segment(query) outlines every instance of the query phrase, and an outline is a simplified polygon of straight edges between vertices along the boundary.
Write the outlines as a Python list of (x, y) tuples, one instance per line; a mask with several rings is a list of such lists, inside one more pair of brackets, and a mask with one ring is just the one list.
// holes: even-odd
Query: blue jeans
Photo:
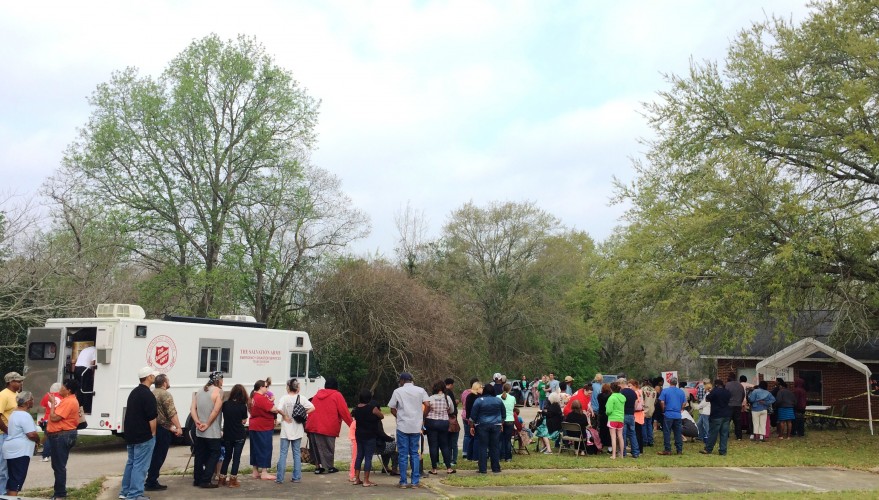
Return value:
[(373, 436), (368, 438), (356, 439), (357, 450), (355, 460), (355, 471), (359, 472), (361, 469), (365, 472), (371, 472), (372, 468), (372, 463), (376, 448), (376, 440)]
[(439, 455), (442, 454), (443, 462), (446, 468), (451, 468), (451, 454), (448, 441), (449, 435), (448, 429), (449, 425), (448, 420), (425, 419), (425, 425), (427, 433), (427, 438), (431, 463), (431, 469), (436, 469), (439, 462)]
[(125, 466), (122, 483), (121, 495), (128, 499), (133, 499), (143, 496), (146, 477), (151, 460), (156, 441), (155, 435), (148, 440), (142, 443), (127, 445), (128, 459)]
[(474, 460), (476, 457), (470, 453), (472, 444), (471, 441), (472, 439), (469, 432), (469, 420), (465, 419), (464, 418), (462, 426), (462, 431), (464, 435), (463, 440), (463, 445), (462, 452), (465, 459), (470, 460)]
[[(0, 457), (0, 474), (0, 490), (4, 495), (7, 490), (8, 474), (8, 469), (7, 465), (6, 460)], [(0, 434), (0, 449), (2, 449), (3, 444), (8, 434), (4, 434)]]
[[(231, 476), (237, 476), (240, 464), (240, 459), (245, 441), (245, 439), (240, 440), (222, 441), (221, 445), (223, 452), (223, 456), (220, 474), (225, 476), (229, 470), (229, 466), (231, 462)], [(295, 477), (295, 470), (294, 472), (294, 479)]]
[(654, 441), (653, 430), (653, 417), (649, 418), (645, 417), (644, 423), (642, 427), (642, 434), (643, 442), (645, 446), (649, 446), (653, 445)]
[(146, 486), (157, 486), (161, 468), (166, 458), (173, 435), (170, 431), (158, 425), (155, 440), (155, 444), (145, 483)]
[(488, 446), (480, 446), (478, 458), (478, 469), (480, 473), (487, 473), (487, 458), (490, 457), (492, 472), (500, 472), (500, 443), (502, 428), (500, 425), (490, 425), (477, 425), (476, 430), (480, 442)]
[[(300, 451), (301, 439), (289, 440), (281, 436), (280, 441), (280, 453), (277, 466), (276, 479), (276, 483), (283, 483), (285, 477), (286, 467), (286, 463), (288, 448), (292, 448), (293, 463), (292, 480), (297, 481), (301, 480), (301, 458)], [(243, 448), (243, 440), (241, 444)]]
[(682, 453), (683, 444), (682, 437), (682, 422), (681, 418), (673, 419), (666, 417), (663, 423), (664, 451), (669, 452), (671, 451), (671, 446), (670, 441), (672, 432), (674, 432), (675, 448), (678, 453)]
[(719, 447), (719, 455), (726, 455), (727, 451), (727, 446), (729, 435), (729, 430), (730, 420), (726, 418), (709, 419), (709, 431), (704, 450), (711, 454), (719, 435), (720, 440)]
[(458, 452), (458, 443), (460, 431), (458, 432), (449, 432), (448, 439), (449, 446), (451, 454), (451, 460), (453, 467), (457, 464)]
[(66, 482), (66, 466), (69, 456), (70, 450), (75, 446), (78, 434), (76, 430), (66, 432), (49, 434), (47, 439), (51, 441), (51, 462), (54, 475), (54, 497), (67, 497)]
[(407, 480), (407, 466), (411, 463), (412, 472), (411, 479), (411, 484), (415, 485), (419, 484), (421, 473), (419, 466), (419, 454), (420, 438), (421, 434), (417, 433), (404, 433), (398, 430), (396, 433), (396, 440), (399, 458), (400, 484), (406, 484)]
[(697, 427), (699, 432), (699, 437), (703, 442), (707, 440), (710, 428), (710, 420), (709, 415), (705, 415), (700, 413), (699, 419), (697, 423)]
[(637, 438), (635, 431), (635, 419), (634, 415), (624, 415), (623, 440), (623, 456), (625, 457), (627, 453), (627, 447), (631, 446), (631, 454), (637, 458), (640, 454)]
[(505, 421), (502, 427), (502, 435), (500, 443), (501, 447), (501, 458), (505, 460), (512, 460), (512, 440), (515, 430), (514, 422), (510, 421), (509, 422)]

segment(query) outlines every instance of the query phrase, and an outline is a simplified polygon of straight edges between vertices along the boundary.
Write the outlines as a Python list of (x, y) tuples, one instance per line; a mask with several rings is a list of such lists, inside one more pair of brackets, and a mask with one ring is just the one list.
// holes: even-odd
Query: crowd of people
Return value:
[[(137, 375), (140, 382), (128, 396), (124, 425), (127, 456), (119, 498), (145, 500), (145, 492), (167, 489), (158, 479), (172, 440), (191, 428), (194, 460), (193, 485), (203, 488), (239, 487), (240, 457), (248, 440), (253, 479), (285, 483), (288, 454), (292, 454), (292, 483), (302, 481), (302, 454), (315, 466), (315, 474), (336, 474), (335, 449), (343, 421), (349, 426), (352, 456), (348, 479), (355, 485), (374, 486), (371, 476), (373, 457), (379, 455), (383, 473), (399, 476), (398, 488), (421, 487), (421, 454), (426, 436), (430, 474), (455, 474), (459, 451), (464, 460), (476, 461), (478, 473), (501, 473), (501, 463), (512, 460), (514, 439), (522, 446), (537, 438), (539, 451), (548, 454), (566, 444), (565, 436), (576, 437), (578, 454), (608, 453), (612, 459), (641, 456), (645, 448), (654, 446), (654, 432), (663, 432), (663, 448), (659, 455), (682, 454), (685, 437), (705, 443), (699, 453), (727, 455), (730, 434), (741, 441), (746, 433), (756, 442), (765, 442), (774, 426), (780, 440), (804, 435), (806, 396), (804, 380), (796, 379), (793, 390), (779, 378), (770, 392), (766, 380), (752, 386), (745, 376), (728, 375), (727, 380), (701, 381), (692, 397), (674, 377), (665, 386), (662, 379), (638, 381), (621, 378), (606, 384), (601, 373), (575, 390), (572, 376), (558, 382), (552, 372), (533, 383), (523, 380), (510, 382), (499, 372), (486, 384), (475, 378), (457, 398), (452, 377), (434, 382), (428, 391), (415, 384), (412, 374), (403, 372), (387, 406), (397, 423), (394, 437), (383, 430), (384, 415), (370, 390), (361, 391), (351, 412), (333, 377), (311, 398), (302, 397), (298, 379), (287, 380), (282, 396), (271, 393), (271, 379), (257, 380), (249, 394), (243, 385), (235, 384), (224, 398), (223, 372), (211, 372), (204, 386), (193, 395), (186, 426), (182, 425), (172, 394), (170, 377), (144, 366)], [(0, 393), (0, 490), (11, 496), (22, 490), (31, 458), (41, 440), (30, 411), (34, 405), (33, 393), (21, 390), (24, 377), (13, 371), (5, 376), (6, 387)], [(39, 403), (46, 409), (38, 424), (44, 431), (43, 461), (51, 461), (55, 479), (54, 498), (66, 498), (66, 464), (83, 416), (77, 397), (76, 379), (53, 385)], [(520, 416), (514, 389), (521, 394), (534, 389), (539, 406), (538, 416), (527, 427)], [(278, 461), (273, 461), (273, 434), (280, 420)], [(463, 429), (463, 449), (457, 446)], [(698, 422), (691, 415), (698, 410)]]

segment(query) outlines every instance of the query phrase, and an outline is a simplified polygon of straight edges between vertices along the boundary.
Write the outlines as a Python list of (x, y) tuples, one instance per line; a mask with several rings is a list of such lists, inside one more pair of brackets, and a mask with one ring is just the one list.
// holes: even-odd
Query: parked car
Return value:
[(693, 398), (696, 399), (697, 395), (699, 381), (689, 381), (691, 382), (687, 382), (686, 386), (684, 389), (688, 394), (692, 395)]

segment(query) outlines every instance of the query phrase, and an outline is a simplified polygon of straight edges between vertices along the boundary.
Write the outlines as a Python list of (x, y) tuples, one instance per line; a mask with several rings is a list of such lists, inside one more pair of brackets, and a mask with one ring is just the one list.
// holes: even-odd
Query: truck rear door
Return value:
[(62, 328), (30, 328), (28, 332), (24, 373), (26, 377), (23, 387), (35, 393), (35, 399), (41, 398), (43, 394), (47, 392), (53, 383), (61, 381), (61, 376), (64, 360), (65, 347)]

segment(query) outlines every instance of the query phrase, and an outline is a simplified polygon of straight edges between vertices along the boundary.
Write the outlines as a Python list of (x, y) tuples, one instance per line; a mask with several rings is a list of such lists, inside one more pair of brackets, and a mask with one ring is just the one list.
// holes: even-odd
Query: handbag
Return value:
[(307, 463), (312, 464), (312, 459), (309, 446), (309, 440), (306, 439), (306, 446), (300, 448), (300, 458), (302, 463)]
[(297, 395), (297, 399), (293, 406), (290, 416), (297, 422), (301, 424), (306, 423), (307, 419), (307, 411), (305, 407), (300, 403), (300, 397), (301, 396)]
[(78, 423), (77, 428), (78, 430), (87, 428), (88, 424), (86, 420), (84, 411), (82, 406), (79, 406), (79, 412)]
[(455, 433), (460, 432), (461, 428), (459, 423), (456, 417), (455, 418), (454, 416), (449, 418), (449, 432), (451, 433)]

